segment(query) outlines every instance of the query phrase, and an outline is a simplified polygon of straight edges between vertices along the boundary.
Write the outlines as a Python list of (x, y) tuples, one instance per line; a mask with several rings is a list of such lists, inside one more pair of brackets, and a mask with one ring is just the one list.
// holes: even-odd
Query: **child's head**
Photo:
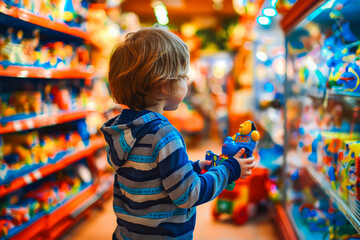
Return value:
[(169, 31), (158, 28), (146, 28), (130, 33), (126, 36), (125, 41), (118, 45), (113, 52), (110, 60), (109, 77), (109, 86), (113, 96), (114, 100), (118, 103), (126, 105), (132, 109), (141, 110), (152, 105), (156, 104), (161, 89), (165, 87), (170, 90), (170, 93), (175, 91), (178, 82), (185, 78), (188, 70), (189, 62), (189, 53), (188, 48), (182, 40), (174, 34)]

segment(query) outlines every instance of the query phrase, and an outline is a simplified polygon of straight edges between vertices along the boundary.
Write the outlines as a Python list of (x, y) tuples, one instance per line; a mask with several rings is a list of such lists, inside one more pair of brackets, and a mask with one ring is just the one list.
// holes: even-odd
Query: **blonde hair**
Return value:
[(179, 37), (167, 30), (159, 28), (144, 28), (126, 35), (125, 41), (119, 44), (114, 50), (110, 59), (109, 75), (108, 76), (110, 90), (115, 102), (126, 105), (131, 109), (141, 110), (151, 105), (145, 101), (145, 97), (155, 92), (153, 91), (166, 85), (173, 91), (175, 90), (176, 82), (185, 75), (189, 64), (189, 51), (187, 46)]

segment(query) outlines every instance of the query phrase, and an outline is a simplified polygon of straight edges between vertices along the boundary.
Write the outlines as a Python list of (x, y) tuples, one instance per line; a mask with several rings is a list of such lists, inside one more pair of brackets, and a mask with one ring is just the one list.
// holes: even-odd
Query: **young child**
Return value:
[(206, 174), (200, 174), (202, 168), (211, 163), (205, 160), (194, 162), (190, 161), (186, 152), (186, 146), (180, 133), (169, 122), (163, 115), (163, 111), (172, 111), (177, 109), (187, 92), (187, 74), (189, 66), (189, 50), (183, 41), (171, 32), (157, 28), (145, 28), (127, 35), (125, 41), (116, 47), (110, 59), (109, 80), (109, 86), (114, 99), (117, 103), (127, 105), (130, 109), (124, 109), (121, 114), (105, 123), (101, 129), (108, 144), (108, 162), (116, 170), (114, 186), (114, 209), (117, 219), (117, 227), (113, 235), (113, 239), (192, 239), (195, 223), (196, 211), (195, 206), (208, 202), (220, 194), (228, 184), (240, 178), (245, 178), (251, 174), (251, 170), (255, 165), (253, 158), (241, 159), (244, 149), (240, 150), (236, 157), (229, 159), (218, 166), (211, 168)]

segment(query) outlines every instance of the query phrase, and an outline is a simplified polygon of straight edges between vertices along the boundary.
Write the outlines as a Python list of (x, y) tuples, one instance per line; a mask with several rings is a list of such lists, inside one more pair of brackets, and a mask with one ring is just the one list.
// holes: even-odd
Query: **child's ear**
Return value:
[(170, 89), (169, 85), (165, 83), (166, 84), (162, 84), (160, 88), (160, 92), (161, 96), (168, 97), (169, 97), (170, 93)]

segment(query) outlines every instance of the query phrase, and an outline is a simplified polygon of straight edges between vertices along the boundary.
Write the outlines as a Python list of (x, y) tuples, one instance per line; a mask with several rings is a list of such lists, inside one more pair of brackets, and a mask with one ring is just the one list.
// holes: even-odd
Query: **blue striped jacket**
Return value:
[(100, 128), (108, 144), (108, 162), (115, 169), (114, 194), (114, 209), (117, 219), (117, 227), (113, 235), (113, 239), (192, 239), (195, 224), (196, 212), (195, 206), (212, 200), (230, 183), (240, 177), (240, 167), (237, 161), (231, 158), (218, 166), (213, 168), (204, 174), (200, 174), (199, 162), (192, 162), (188, 158), (184, 141), (180, 133), (169, 122), (163, 115), (146, 110), (138, 111), (125, 109), (120, 115), (108, 121)]

